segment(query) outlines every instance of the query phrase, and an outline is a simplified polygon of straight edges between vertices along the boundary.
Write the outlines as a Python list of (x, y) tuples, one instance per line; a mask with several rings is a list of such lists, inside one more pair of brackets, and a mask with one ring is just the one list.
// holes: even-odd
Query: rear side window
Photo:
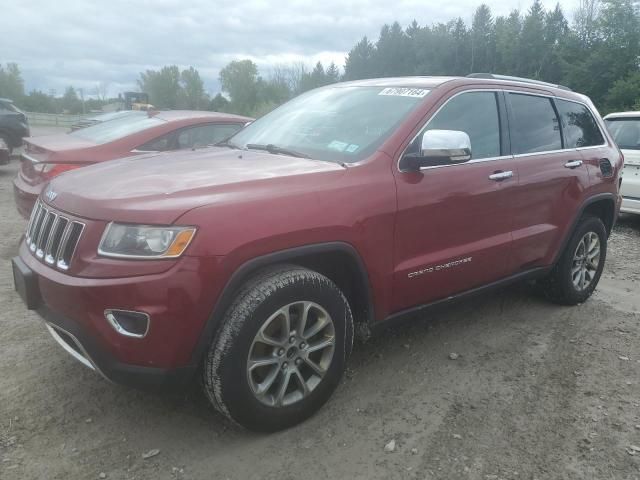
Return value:
[(605, 120), (608, 128), (618, 146), (622, 149), (640, 150), (640, 118), (627, 118), (617, 118)]
[(500, 127), (496, 96), (495, 92), (470, 92), (458, 95), (447, 102), (443, 107), (429, 122), (424, 130), (453, 130), (462, 131), (468, 134), (471, 142), (472, 159), (495, 157), (500, 156)]
[(509, 93), (512, 113), (510, 120), (510, 131), (513, 154), (521, 154), (560, 150), (562, 145), (559, 122), (552, 104), (549, 98), (530, 95)]
[(243, 127), (239, 124), (208, 124), (185, 129), (178, 134), (177, 147), (179, 149), (207, 146), (217, 144), (233, 135)]
[(576, 148), (602, 145), (604, 142), (601, 132), (592, 114), (585, 106), (578, 103), (556, 99), (556, 106), (562, 122), (562, 127), (565, 140), (565, 148)]
[(155, 151), (159, 152), (164, 151), (169, 151), (172, 147), (172, 140), (174, 133), (172, 133), (162, 136), (151, 141), (137, 148), (138, 151), (154, 152)]

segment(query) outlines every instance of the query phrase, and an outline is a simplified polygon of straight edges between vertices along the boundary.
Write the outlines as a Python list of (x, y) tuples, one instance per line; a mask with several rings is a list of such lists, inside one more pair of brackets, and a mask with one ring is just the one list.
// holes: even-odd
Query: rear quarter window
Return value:
[(565, 142), (565, 148), (576, 148), (603, 145), (604, 139), (595, 119), (587, 107), (579, 103), (563, 100), (556, 99), (556, 106), (562, 122), (562, 126)]

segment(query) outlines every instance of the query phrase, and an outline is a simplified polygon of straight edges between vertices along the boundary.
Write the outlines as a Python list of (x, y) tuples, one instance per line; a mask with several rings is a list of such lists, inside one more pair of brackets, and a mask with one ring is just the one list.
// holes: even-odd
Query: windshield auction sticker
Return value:
[(411, 97), (420, 98), (425, 97), (429, 90), (425, 89), (416, 88), (396, 87), (391, 88), (385, 88), (377, 95), (398, 96)]

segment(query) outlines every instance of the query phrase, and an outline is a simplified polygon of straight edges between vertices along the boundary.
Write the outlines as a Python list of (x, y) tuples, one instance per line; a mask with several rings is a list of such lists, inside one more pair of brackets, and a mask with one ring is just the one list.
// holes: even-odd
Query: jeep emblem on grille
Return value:
[(54, 191), (52, 190), (48, 190), (45, 195), (48, 200), (52, 202), (53, 201), (54, 201), (58, 194)]

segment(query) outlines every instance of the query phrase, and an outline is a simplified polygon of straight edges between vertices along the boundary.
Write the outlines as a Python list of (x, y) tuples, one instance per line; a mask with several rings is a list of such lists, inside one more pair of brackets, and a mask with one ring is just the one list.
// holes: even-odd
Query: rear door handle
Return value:
[(513, 172), (511, 171), (503, 171), (499, 172), (496, 172), (490, 175), (489, 176), (488, 178), (495, 181), (500, 181), (513, 177)]
[(583, 161), (581, 160), (573, 160), (575, 161), (570, 161), (564, 164), (564, 167), (567, 168), (573, 169), (579, 167), (583, 164)]

